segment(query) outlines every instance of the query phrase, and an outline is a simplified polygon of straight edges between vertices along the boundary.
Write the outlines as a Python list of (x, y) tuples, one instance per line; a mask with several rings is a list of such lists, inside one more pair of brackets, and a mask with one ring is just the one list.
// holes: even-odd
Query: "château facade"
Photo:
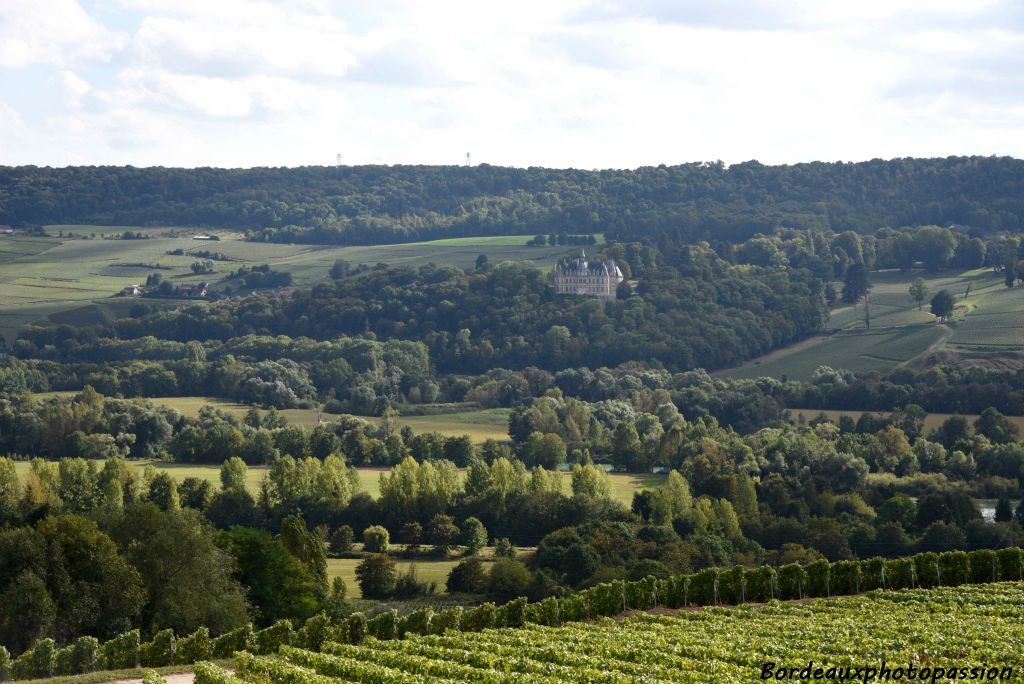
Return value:
[(612, 261), (604, 261), (588, 262), (584, 250), (579, 257), (559, 262), (554, 269), (554, 282), (556, 294), (571, 294), (595, 297), (607, 300), (615, 300), (618, 286), (625, 278), (618, 266)]

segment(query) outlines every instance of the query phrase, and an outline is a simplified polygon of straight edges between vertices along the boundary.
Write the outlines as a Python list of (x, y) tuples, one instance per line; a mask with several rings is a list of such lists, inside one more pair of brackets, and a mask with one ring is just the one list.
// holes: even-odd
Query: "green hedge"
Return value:
[(433, 614), (433, 610), (429, 608), (425, 608), (414, 611), (405, 616), (399, 621), (398, 630), (400, 637), (404, 637), (405, 634), (411, 634), (423, 636), (430, 634), (432, 625)]
[(102, 656), (105, 669), (113, 670), (135, 668), (139, 663), (140, 637), (140, 630), (136, 629), (121, 634), (102, 645)]
[(176, 662), (180, 664), (189, 664), (201, 661), (208, 660), (211, 656), (211, 642), (208, 628), (201, 627), (192, 634), (179, 641), (177, 645)]
[(596, 585), (586, 591), (590, 617), (613, 616), (621, 613), (626, 609), (625, 594), (625, 581), (615, 581), (614, 582)]
[(707, 568), (692, 575), (690, 579), (689, 590), (689, 602), (699, 606), (714, 605), (719, 602), (718, 594), (719, 576), (719, 570), (716, 568)]
[(216, 658), (225, 658), (232, 657), (235, 652), (256, 650), (256, 640), (252, 624), (248, 624), (226, 633), (214, 639), (211, 646), (212, 656)]
[(462, 606), (455, 606), (438, 612), (433, 617), (431, 621), (431, 634), (443, 634), (446, 630), (460, 631), (464, 609)]
[(92, 672), (100, 669), (103, 663), (101, 655), (100, 644), (96, 638), (89, 636), (78, 637), (72, 644), (56, 651), (54, 657), (54, 675), (71, 675)]
[(296, 634), (294, 643), (300, 647), (315, 651), (319, 651), (320, 647), (324, 641), (331, 637), (332, 625), (330, 619), (325, 613), (322, 612), (306, 620), (302, 627)]
[(885, 561), (886, 583), (888, 589), (911, 589), (917, 587), (915, 566), (912, 559), (906, 558), (900, 559), (893, 559)]
[(808, 583), (808, 573), (804, 566), (797, 563), (791, 563), (780, 567), (778, 571), (778, 576), (779, 598), (784, 599), (801, 599), (804, 597)]
[(835, 593), (832, 586), (831, 571), (831, 564), (826, 560), (822, 559), (811, 563), (805, 566), (807, 576), (807, 580), (804, 595), (811, 597), (828, 597)]
[(527, 622), (545, 626), (559, 626), (559, 605), (558, 600), (554, 597), (550, 597), (538, 602), (528, 603), (525, 607), (525, 618)]
[(560, 623), (585, 621), (589, 616), (589, 612), (586, 594), (574, 594), (559, 600), (559, 619)]
[(859, 562), (855, 561), (839, 561), (831, 564), (830, 571), (830, 592), (837, 595), (849, 595), (860, 593), (861, 589), (861, 566)]
[(516, 628), (524, 626), (526, 622), (526, 611), (527, 599), (524, 597), (520, 597), (504, 604), (495, 611), (495, 627), (501, 627)]
[(290, 620), (285, 619), (277, 621), (270, 626), (255, 633), (256, 645), (255, 649), (257, 655), (263, 655), (276, 654), (281, 645), (290, 645), (294, 642), (295, 634)]
[(1020, 548), (1012, 547), (996, 551), (999, 579), (1003, 581), (1019, 581), (1024, 580), (1024, 553)]
[(745, 575), (745, 569), (738, 565), (726, 570), (720, 571), (719, 575), (718, 590), (718, 602), (733, 605), (738, 605), (746, 602)]
[(641, 580), (629, 582), (625, 584), (625, 595), (627, 608), (638, 610), (647, 610), (653, 608), (656, 604), (657, 579), (652, 576)]
[(880, 557), (876, 557), (869, 559), (860, 561), (860, 591), (869, 591), (887, 588), (887, 581), (885, 563), (885, 559)]
[(28, 650), (23, 653), (11, 663), (12, 679), (31, 679), (52, 677), (54, 673), (56, 647), (53, 639), (47, 638), (38, 641)]
[(400, 635), (398, 631), (398, 612), (394, 608), (383, 612), (375, 616), (367, 621), (366, 630), (366, 635), (382, 640), (397, 639)]
[(970, 574), (969, 565), (969, 559), (967, 553), (963, 551), (952, 551), (941, 554), (938, 559), (940, 583), (944, 586), (957, 586), (967, 582)]
[(939, 579), (940, 573), (938, 563), (938, 554), (931, 552), (922, 552), (912, 557), (915, 572), (916, 588), (929, 588), (938, 586), (940, 583)]
[(477, 632), (495, 627), (496, 617), (496, 609), (495, 604), (488, 602), (469, 610), (463, 612), (461, 630), (467, 632)]
[(775, 569), (769, 566), (762, 566), (745, 570), (745, 582), (746, 602), (764, 602), (777, 598), (777, 573)]
[(985, 549), (972, 551), (968, 555), (969, 572), (968, 581), (976, 584), (993, 582), (997, 581), (998, 575), (997, 555), (994, 551)]
[(348, 635), (347, 642), (353, 644), (357, 645), (362, 643), (368, 634), (368, 621), (363, 613), (354, 613), (347, 619)]
[(194, 669), (195, 675), (194, 684), (243, 684), (243, 680), (229, 672), (209, 662), (196, 662)]
[(140, 647), (140, 664), (145, 667), (163, 667), (175, 663), (176, 640), (172, 629), (165, 629), (155, 634), (152, 640)]

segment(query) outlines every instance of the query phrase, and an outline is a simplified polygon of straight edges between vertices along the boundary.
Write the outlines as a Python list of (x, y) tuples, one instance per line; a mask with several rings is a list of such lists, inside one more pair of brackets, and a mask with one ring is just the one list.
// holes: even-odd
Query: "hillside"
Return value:
[(952, 157), (944, 159), (899, 159), (849, 163), (818, 162), (769, 167), (753, 161), (726, 167), (721, 162), (611, 170), (434, 166), (382, 166), (220, 169), (105, 167), (0, 167), (0, 224), (23, 225), (67, 224), (200, 226), (255, 231), (260, 239), (287, 242), (374, 244), (473, 235), (608, 231), (615, 239), (655, 238), (664, 232), (679, 240), (722, 239), (739, 242), (758, 232), (769, 233), (778, 226), (867, 231), (881, 227), (921, 224), (965, 224), (985, 230), (1016, 229), (1024, 216), (1024, 161), (1006, 157)]
[[(852, 598), (651, 615), (641, 613), (617, 622), (549, 627), (530, 625), (522, 628), (416, 637), (391, 641), (370, 640), (362, 646), (326, 643), (321, 653), (283, 645), (279, 656), (238, 655), (235, 676), (210, 664), (197, 667), (197, 684), (225, 684), (238, 681), (259, 682), (331, 681), (320, 677), (360, 682), (463, 681), (502, 682), (633, 682), (643, 680), (667, 682), (753, 681), (781, 668), (822, 668), (822, 676), (835, 667), (835, 674), (870, 668), (872, 680), (883, 666), (901, 670), (901, 678), (982, 678), (993, 679), (1024, 666), (1024, 658), (1015, 646), (1024, 636), (1024, 623), (1017, 609), (1024, 594), (1019, 582), (994, 585), (876, 593)], [(927, 619), (930, 613), (939, 613), (943, 619)]]

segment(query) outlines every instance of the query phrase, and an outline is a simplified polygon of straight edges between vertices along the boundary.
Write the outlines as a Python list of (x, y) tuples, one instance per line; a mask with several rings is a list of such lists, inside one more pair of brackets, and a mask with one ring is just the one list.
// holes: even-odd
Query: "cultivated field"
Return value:
[[(381, 263), (416, 266), (432, 263), (472, 268), (478, 255), (485, 252), (492, 264), (510, 260), (523, 261), (550, 269), (560, 256), (576, 252), (576, 247), (528, 247), (524, 244), (533, 236), (503, 236), (460, 238), (405, 244), (345, 247), (246, 242), (239, 233), (215, 231), (220, 241), (199, 241), (191, 238), (201, 230), (165, 227), (151, 228), (47, 225), (48, 237), (20, 235), (0, 236), (0, 285), (5, 295), (0, 304), (0, 332), (10, 343), (22, 325), (41, 320), (86, 324), (110, 318), (111, 306), (132, 306), (136, 298), (109, 299), (126, 287), (143, 282), (149, 273), (158, 272), (176, 285), (208, 281), (216, 288), (226, 274), (244, 265), (269, 264), (273, 269), (291, 272), (296, 286), (309, 285), (327, 278), (329, 269), (338, 258), (349, 261), (352, 265)], [(189, 266), (201, 258), (189, 253), (199, 250), (222, 253), (233, 261), (216, 261), (213, 275), (194, 275)], [(149, 239), (135, 240), (117, 239), (124, 231), (139, 232)], [(60, 315), (78, 311), (77, 318), (59, 321)], [(185, 251), (183, 255), (167, 254), (178, 249)]]
[[(833, 311), (827, 327), (831, 332), (776, 351), (735, 368), (719, 372), (715, 376), (737, 378), (770, 377), (806, 380), (822, 365), (859, 372), (876, 370), (884, 371), (909, 362), (924, 354), (941, 350), (956, 352), (1003, 352), (1024, 350), (1024, 288), (1005, 288), (1002, 275), (987, 269), (977, 269), (963, 272), (931, 275), (922, 272), (904, 273), (888, 271), (871, 274), (870, 329), (866, 328), (864, 305), (839, 307)], [(957, 299), (954, 320), (940, 324), (929, 311), (930, 297), (942, 289), (948, 289)], [(928, 287), (928, 297), (920, 311), (908, 295), (909, 283), (917, 276), (924, 277)]]

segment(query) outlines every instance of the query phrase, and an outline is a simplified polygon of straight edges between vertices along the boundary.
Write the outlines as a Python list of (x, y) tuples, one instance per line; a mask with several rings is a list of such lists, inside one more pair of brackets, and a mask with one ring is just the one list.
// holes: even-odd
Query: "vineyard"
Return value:
[(841, 673), (847, 668), (903, 668), (903, 678), (931, 679), (970, 679), (974, 667), (978, 679), (997, 679), (1024, 667), (1024, 585), (1015, 582), (919, 590), (877, 591), (863, 596), (733, 608), (712, 608), (669, 615), (635, 614), (618, 622), (605, 619), (596, 624), (577, 623), (556, 628), (536, 625), (468, 633), (448, 633), (387, 641), (369, 637), (360, 645), (325, 642), (319, 652), (282, 645), (277, 655), (236, 654), (236, 674), (205, 662), (196, 666), (196, 684), (235, 684), (242, 682), (314, 684), (336, 680), (368, 682), (649, 682), (758, 681), (765, 663), (802, 669), (809, 663)]

